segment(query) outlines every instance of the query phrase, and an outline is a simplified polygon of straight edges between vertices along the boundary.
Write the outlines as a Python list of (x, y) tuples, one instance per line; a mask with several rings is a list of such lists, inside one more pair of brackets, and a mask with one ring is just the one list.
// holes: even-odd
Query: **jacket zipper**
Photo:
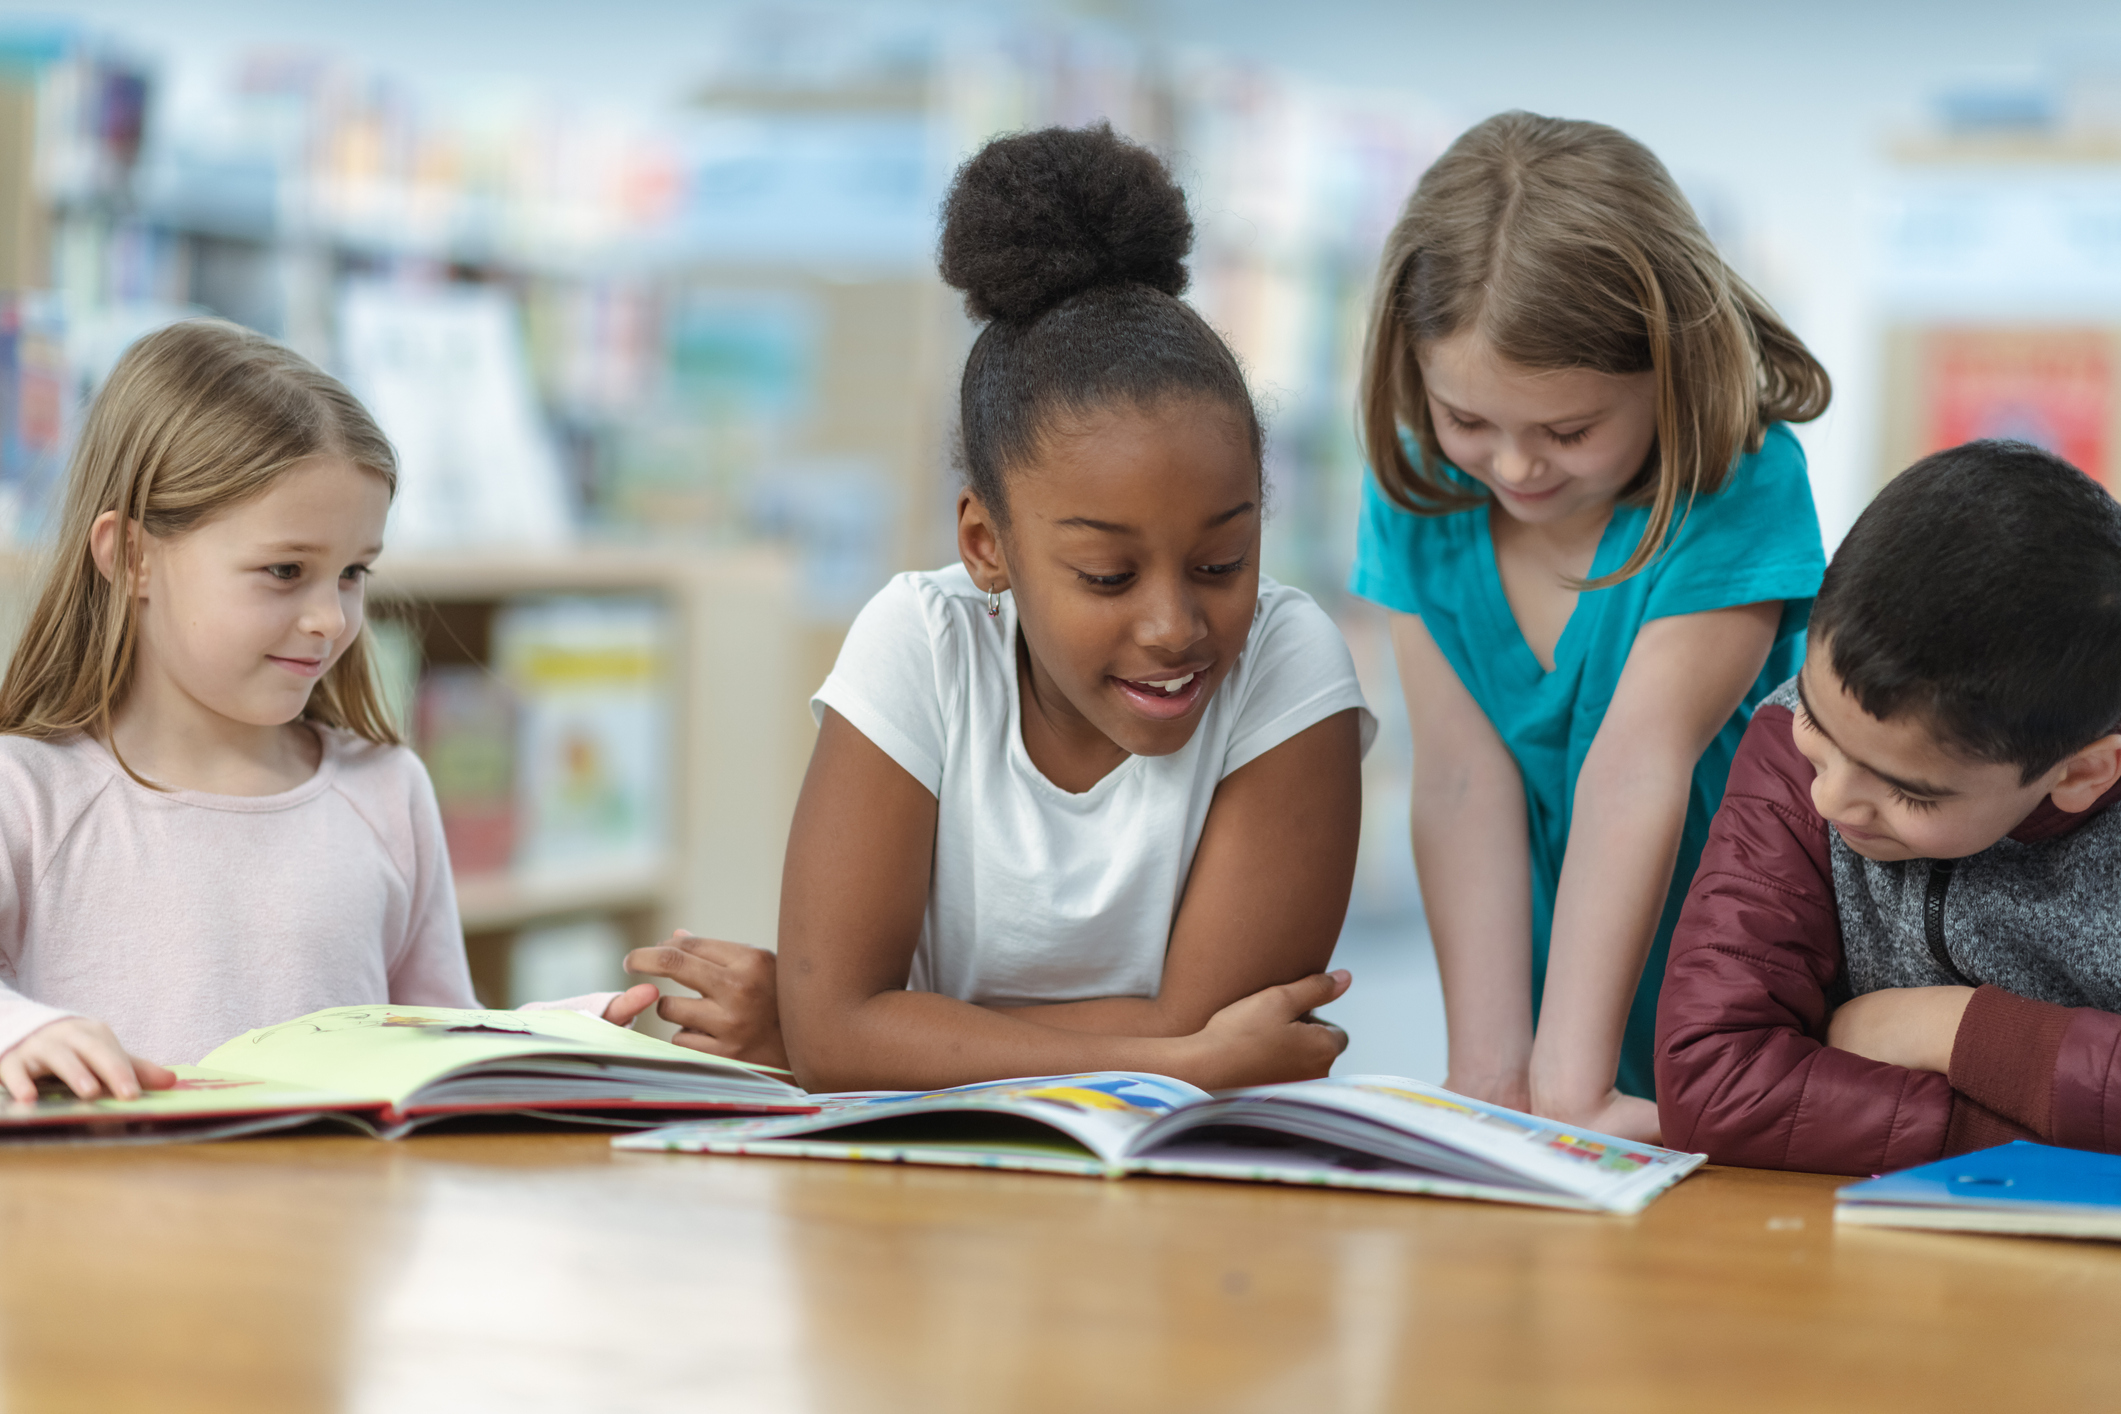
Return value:
[(1977, 985), (1957, 967), (1946, 946), (1943, 927), (1945, 898), (1953, 875), (1954, 860), (1932, 860), (1929, 866), (1924, 903), (1924, 931), (1928, 949), (1937, 965), (1958, 985), (1971, 987)]

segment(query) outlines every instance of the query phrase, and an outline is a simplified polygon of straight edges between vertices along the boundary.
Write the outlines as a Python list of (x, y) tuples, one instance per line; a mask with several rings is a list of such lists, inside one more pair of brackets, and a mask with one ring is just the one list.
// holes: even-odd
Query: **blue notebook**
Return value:
[(1872, 1226), (2121, 1239), (2121, 1156), (2017, 1141), (1844, 1187), (1837, 1192), (1836, 1222)]

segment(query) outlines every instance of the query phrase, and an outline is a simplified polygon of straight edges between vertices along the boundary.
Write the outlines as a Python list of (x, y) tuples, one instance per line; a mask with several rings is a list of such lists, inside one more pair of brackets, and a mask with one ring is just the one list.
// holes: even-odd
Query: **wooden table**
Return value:
[(1120, 1182), (862, 1165), (614, 1153), (598, 1135), (484, 1135), (378, 1141), (327, 1138), (0, 1154), (0, 1410), (63, 1410), (656, 1410), (1181, 1411), (1943, 1409), (2110, 1409), (2121, 1403), (2121, 1248), (2093, 1244), (1834, 1229), (1830, 1179), (1720, 1169), (1695, 1175), (1634, 1220), (1460, 1202), (1164, 1180)]

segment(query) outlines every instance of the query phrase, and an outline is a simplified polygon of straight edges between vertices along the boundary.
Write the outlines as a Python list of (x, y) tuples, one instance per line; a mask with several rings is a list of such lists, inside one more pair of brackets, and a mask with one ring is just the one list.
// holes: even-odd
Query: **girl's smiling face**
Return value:
[(978, 586), (1012, 590), (1018, 614), (1027, 687), (1049, 725), (1086, 759), (1104, 753), (1103, 774), (1121, 753), (1154, 756), (1177, 752), (1192, 737), (1206, 703), (1245, 646), (1257, 599), (1261, 473), (1239, 418), (1212, 401), (1175, 397), (1145, 409), (1124, 406), (1053, 423), (1035, 460), (1009, 474), (1006, 531), (970, 491), (959, 498), (959, 542), (964, 562)]
[(1564, 524), (1590, 511), (1602, 517), (1645, 466), (1656, 436), (1656, 389), (1654, 373), (1615, 375), (1583, 369), (1533, 370), (1503, 360), (1478, 331), (1470, 329), (1423, 346), (1418, 360), (1438, 442), (1450, 462), (1489, 488), (1502, 511), (1528, 525)]
[[(322, 676), (344, 653), (362, 627), (367, 566), (380, 551), (390, 497), (384, 481), (341, 457), (318, 456), (295, 466), (263, 493), (169, 539), (139, 536), (139, 641), (133, 692), (186, 701), (228, 722), (253, 727), (274, 727), (299, 718)], [(99, 522), (96, 543), (98, 563), (107, 560), (116, 537)]]

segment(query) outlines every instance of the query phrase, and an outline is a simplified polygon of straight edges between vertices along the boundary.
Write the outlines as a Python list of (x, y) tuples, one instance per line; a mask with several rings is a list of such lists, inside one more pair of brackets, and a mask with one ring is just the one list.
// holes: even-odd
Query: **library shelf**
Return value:
[(673, 895), (668, 867), (658, 866), (617, 866), (607, 870), (533, 875), (511, 871), (457, 876), (455, 882), (460, 916), (466, 934), (503, 932), (540, 921), (578, 915), (619, 915), (661, 911)]
[(655, 942), (675, 927), (771, 947), (776, 930), (781, 850), (813, 729), (803, 705), (814, 683), (789, 555), (773, 547), (706, 548), (588, 543), (561, 547), (388, 551), (378, 561), (368, 592), (378, 614), (435, 612), (439, 629), (427, 641), (471, 661), (486, 661), (483, 623), (504, 602), (547, 595), (640, 595), (660, 598), (672, 612), (672, 819), (668, 858), (656, 867), (608, 870), (574, 876), (498, 874), (458, 878), (459, 904), (467, 935), (493, 937), (542, 922), (596, 914), (622, 919), (636, 943)]

